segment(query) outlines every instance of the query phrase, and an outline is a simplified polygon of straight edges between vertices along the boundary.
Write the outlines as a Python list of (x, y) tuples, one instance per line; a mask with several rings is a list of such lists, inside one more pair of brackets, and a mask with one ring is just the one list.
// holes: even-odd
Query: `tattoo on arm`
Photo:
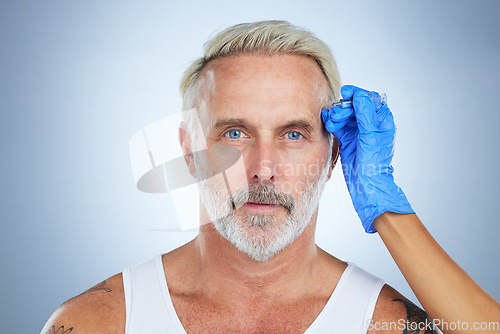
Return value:
[(106, 280), (105, 279), (104, 281), (87, 290), (80, 294), (81, 295), (94, 292), (101, 290), (103, 290), (107, 292), (111, 292), (112, 290), (104, 286), (106, 285)]
[(70, 299), (65, 301), (62, 305), (66, 304), (68, 301), (80, 296), (86, 294), (102, 290), (109, 293), (109, 292), (113, 291), (109, 288), (104, 286), (106, 285), (106, 281), (106, 280), (105, 280), (100, 283), (89, 289)]
[(407, 312), (407, 316), (406, 325), (403, 334), (416, 334), (420, 333), (425, 334), (437, 334), (434, 330), (434, 326), (431, 320), (428, 316), (427, 313), (414, 304), (407, 299), (393, 299), (393, 301), (401, 302), (405, 307)]
[(74, 327), (71, 327), (66, 330), (65, 330), (64, 326), (59, 327), (56, 331), (54, 324), (52, 327), (48, 329), (48, 331), (44, 334), (69, 334), (72, 332), (73, 328)]

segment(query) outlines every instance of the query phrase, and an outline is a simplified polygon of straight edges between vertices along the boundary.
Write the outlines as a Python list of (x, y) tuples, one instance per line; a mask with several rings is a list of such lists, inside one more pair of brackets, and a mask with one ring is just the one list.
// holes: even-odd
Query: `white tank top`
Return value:
[[(175, 311), (166, 282), (161, 255), (141, 264), (127, 268), (123, 272), (123, 278), (126, 308), (126, 321), (125, 334), (160, 333), (187, 334)], [(357, 267), (352, 262), (348, 264), (330, 298), (321, 312), (304, 334), (321, 334), (325, 333), (332, 334), (359, 334), (367, 332), (367, 325), (372, 316), (380, 291), (385, 282)]]

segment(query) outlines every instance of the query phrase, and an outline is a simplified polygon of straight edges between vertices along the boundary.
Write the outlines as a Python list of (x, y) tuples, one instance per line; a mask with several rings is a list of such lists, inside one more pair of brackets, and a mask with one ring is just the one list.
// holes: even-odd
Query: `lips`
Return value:
[(247, 210), (256, 214), (271, 214), (275, 213), (277, 209), (278, 209), (283, 206), (278, 204), (261, 202), (246, 202), (244, 206), (243, 207)]
[(258, 202), (248, 202), (244, 204), (249, 205), (247, 204), (252, 205), (257, 205), (272, 206), (276, 206), (280, 205), (276, 203)]
[(241, 208), (245, 208), (249, 210), (266, 210), (267, 214), (271, 213), (272, 210), (277, 210), (281, 208), (286, 209), (290, 214), (295, 206), (295, 201), (292, 195), (278, 190), (273, 185), (267, 184), (256, 183), (251, 185), (250, 185), (248, 189), (244, 189), (233, 193), (230, 199), (230, 204), (234, 210)]

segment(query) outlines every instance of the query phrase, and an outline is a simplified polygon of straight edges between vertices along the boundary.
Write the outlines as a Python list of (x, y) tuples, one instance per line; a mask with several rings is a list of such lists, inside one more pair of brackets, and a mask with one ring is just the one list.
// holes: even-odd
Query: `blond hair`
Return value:
[(295, 26), (285, 21), (273, 20), (239, 24), (226, 28), (204, 44), (204, 56), (194, 61), (185, 71), (180, 84), (180, 89), (183, 100), (183, 110), (195, 108), (198, 100), (199, 77), (205, 66), (211, 61), (220, 57), (239, 54), (263, 54), (271, 56), (278, 54), (287, 54), (307, 56), (315, 60), (323, 73), (329, 85), (330, 91), (329, 102), (340, 99), (341, 82), (336, 63), (332, 53), (326, 44), (309, 31)]

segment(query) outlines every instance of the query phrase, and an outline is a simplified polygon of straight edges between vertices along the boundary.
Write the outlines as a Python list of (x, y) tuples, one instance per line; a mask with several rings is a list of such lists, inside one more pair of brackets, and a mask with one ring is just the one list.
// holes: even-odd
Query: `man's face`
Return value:
[(239, 249), (257, 261), (266, 261), (297, 238), (308, 225), (316, 211), (322, 189), (331, 172), (329, 141), (320, 117), (320, 111), (327, 101), (328, 86), (325, 78), (315, 61), (305, 56), (284, 55), (274, 56), (243, 55), (218, 58), (208, 64), (203, 73), (198, 110), (208, 149), (213, 154), (195, 159), (197, 173), (205, 174), (210, 172), (217, 160), (216, 147), (231, 147), (240, 150), (243, 163), (227, 171), (225, 178), (213, 178), (200, 184), (200, 195), (208, 215), (219, 233)]

